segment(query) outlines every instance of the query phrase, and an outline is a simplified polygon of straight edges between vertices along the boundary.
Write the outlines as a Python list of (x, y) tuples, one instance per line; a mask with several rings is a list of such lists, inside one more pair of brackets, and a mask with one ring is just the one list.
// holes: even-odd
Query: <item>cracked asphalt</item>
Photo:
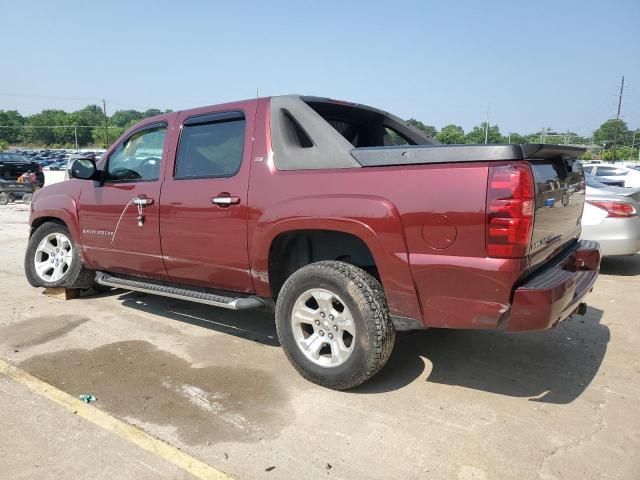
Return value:
[[(272, 317), (268, 314), (230, 312), (180, 301), (116, 290), (91, 297), (63, 301), (45, 296), (40, 289), (30, 288), (23, 275), (22, 262), (28, 233), (26, 205), (14, 204), (0, 208), (0, 357), (73, 396), (89, 392), (97, 397), (96, 407), (237, 478), (438, 479), (639, 479), (640, 471), (640, 256), (604, 260), (596, 288), (588, 297), (588, 315), (576, 317), (545, 333), (510, 335), (496, 332), (430, 330), (400, 335), (389, 364), (370, 382), (350, 392), (331, 392), (304, 381), (291, 369), (278, 345)], [(35, 395), (20, 385), (0, 375), (0, 470), (5, 478), (56, 478), (80, 475), (92, 478), (191, 478), (178, 468)]]

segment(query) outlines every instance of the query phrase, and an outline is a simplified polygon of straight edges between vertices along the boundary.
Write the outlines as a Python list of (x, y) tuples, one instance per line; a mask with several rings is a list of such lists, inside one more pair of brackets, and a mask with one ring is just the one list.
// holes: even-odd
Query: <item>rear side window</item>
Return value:
[(206, 116), (188, 120), (183, 126), (176, 162), (174, 175), (176, 179), (230, 177), (235, 175), (240, 168), (242, 161), (245, 130), (245, 120), (240, 112), (232, 115), (226, 114)]

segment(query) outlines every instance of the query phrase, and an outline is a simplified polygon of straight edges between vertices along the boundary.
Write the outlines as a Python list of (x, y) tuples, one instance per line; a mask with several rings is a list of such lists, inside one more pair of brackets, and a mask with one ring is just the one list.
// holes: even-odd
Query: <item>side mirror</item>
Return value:
[(84, 158), (82, 159), (78, 159), (73, 162), (70, 169), (70, 177), (73, 178), (87, 180), (92, 180), (96, 177), (97, 170), (94, 159)]

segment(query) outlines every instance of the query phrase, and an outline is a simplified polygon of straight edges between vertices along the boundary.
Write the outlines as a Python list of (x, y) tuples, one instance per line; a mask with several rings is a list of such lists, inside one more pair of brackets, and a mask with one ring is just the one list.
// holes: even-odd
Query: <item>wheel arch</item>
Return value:
[[(409, 265), (404, 231), (399, 213), (393, 204), (385, 199), (374, 197), (350, 196), (326, 196), (319, 198), (291, 199), (262, 213), (250, 237), (250, 251), (252, 276), (257, 295), (268, 297), (276, 297), (278, 280), (271, 277), (272, 254), (280, 247), (279, 243), (284, 235), (290, 235), (300, 231), (331, 232), (331, 235), (348, 235), (357, 239), (370, 253), (375, 272), (382, 284), (392, 314), (422, 321), (422, 315)], [(345, 208), (350, 212), (358, 212), (358, 216), (344, 216)], [(276, 289), (272, 289), (272, 283), (275, 279)], [(300, 212), (304, 212), (304, 216), (300, 216)]]

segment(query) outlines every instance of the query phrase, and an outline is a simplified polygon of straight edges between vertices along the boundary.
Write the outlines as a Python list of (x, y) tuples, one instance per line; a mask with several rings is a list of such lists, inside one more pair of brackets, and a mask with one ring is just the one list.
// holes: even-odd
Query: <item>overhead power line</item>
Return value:
[[(8, 126), (4, 126), (0, 125), (0, 128), (26, 128), (24, 129), (31, 128), (104, 128), (103, 126), (97, 125), (24, 125)], [(113, 128), (117, 129), (123, 127), (113, 126), (109, 126), (106, 128)]]

